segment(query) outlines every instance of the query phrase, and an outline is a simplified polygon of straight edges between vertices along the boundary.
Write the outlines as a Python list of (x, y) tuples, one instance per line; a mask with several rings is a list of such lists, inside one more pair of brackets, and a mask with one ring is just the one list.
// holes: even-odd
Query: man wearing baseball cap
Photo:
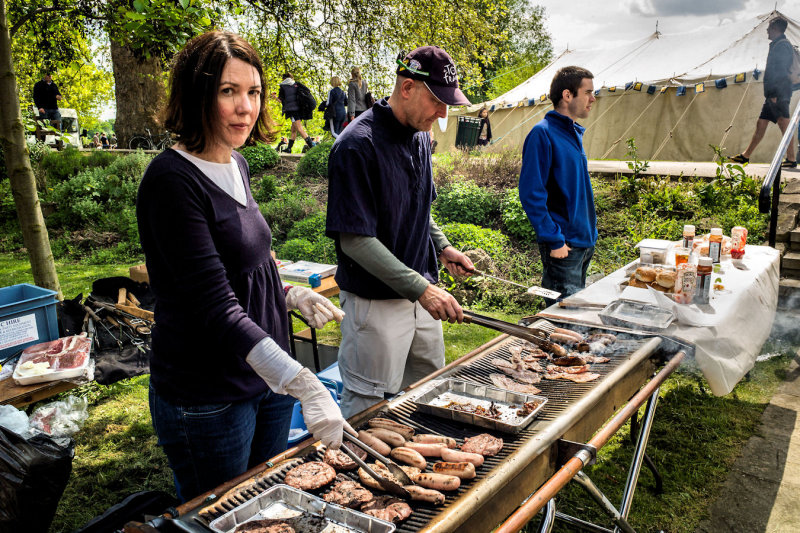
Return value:
[(345, 128), (333, 145), (328, 162), (329, 191), (326, 234), (335, 240), (338, 264), (336, 280), (341, 290), (340, 300), (345, 313), (338, 359), (344, 388), (341, 405), (343, 416), (350, 417), (444, 366), (444, 347), (441, 320), (460, 323), (463, 319), (461, 307), (451, 295), (438, 287), (438, 258), (452, 275), (468, 275), (473, 268), (471, 261), (451, 245), (431, 217), (430, 208), (436, 195), (433, 183), (429, 130), (437, 118), (447, 116), (447, 105), (469, 105), (469, 101), (459, 89), (456, 68), (452, 59), (444, 50), (434, 46), (424, 46), (398, 57), (395, 85), (391, 96), (377, 102)]

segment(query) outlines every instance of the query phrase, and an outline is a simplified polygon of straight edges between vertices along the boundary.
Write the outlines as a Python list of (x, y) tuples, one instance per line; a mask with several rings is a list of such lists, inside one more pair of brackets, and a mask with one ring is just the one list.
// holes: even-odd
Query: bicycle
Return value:
[(138, 149), (147, 150), (155, 150), (162, 151), (172, 144), (172, 140), (169, 132), (165, 132), (159, 137), (154, 138), (151, 132), (148, 128), (145, 127), (146, 135), (136, 135), (131, 138), (129, 142), (129, 148), (134, 150)]

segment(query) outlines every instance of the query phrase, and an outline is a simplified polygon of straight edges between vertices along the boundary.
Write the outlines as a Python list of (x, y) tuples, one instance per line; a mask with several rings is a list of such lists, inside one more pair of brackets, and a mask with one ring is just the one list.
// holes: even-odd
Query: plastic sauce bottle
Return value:
[(706, 304), (710, 302), (710, 290), (712, 283), (712, 275), (713, 265), (710, 257), (700, 257), (698, 261), (697, 270), (697, 285), (694, 302), (700, 304)]
[(713, 263), (720, 263), (721, 259), (721, 253), (723, 237), (721, 228), (712, 228), (710, 232), (709, 241), (709, 256), (712, 260)]
[(733, 259), (740, 259), (744, 256), (747, 237), (748, 234), (747, 229), (741, 226), (736, 226), (731, 229), (732, 248), (731, 251), (731, 255)]
[(684, 304), (692, 303), (696, 289), (697, 279), (697, 266), (690, 263), (685, 263), (677, 266), (676, 272), (675, 295), (676, 302)]
[(683, 234), (682, 247), (691, 250), (693, 246), (693, 242), (695, 235), (696, 230), (694, 225), (684, 225), (683, 230)]

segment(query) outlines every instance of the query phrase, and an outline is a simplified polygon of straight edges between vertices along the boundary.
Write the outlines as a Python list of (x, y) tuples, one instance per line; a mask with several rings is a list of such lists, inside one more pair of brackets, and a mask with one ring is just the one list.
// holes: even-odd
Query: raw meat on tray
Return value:
[[(22, 369), (41, 363), (48, 363), (47, 370), (64, 370), (78, 368), (84, 365), (88, 358), (91, 342), (84, 334), (62, 338), (52, 341), (31, 346), (25, 349), (20, 356), (18, 367)], [(30, 361), (31, 365), (25, 365)]]

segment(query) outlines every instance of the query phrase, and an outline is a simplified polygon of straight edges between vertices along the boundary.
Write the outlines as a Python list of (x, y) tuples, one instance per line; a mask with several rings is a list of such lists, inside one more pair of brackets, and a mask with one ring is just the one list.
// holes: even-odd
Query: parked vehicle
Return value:
[[(61, 149), (64, 145), (69, 144), (80, 150), (84, 148), (80, 138), (80, 131), (77, 113), (76, 109), (66, 108), (59, 109), (61, 116), (62, 133), (60, 136), (55, 132), (45, 126), (46, 120), (39, 119), (37, 110), (32, 109), (34, 123), (36, 127), (35, 131), (28, 134), (28, 142), (40, 141), (54, 148)], [(55, 124), (50, 125), (55, 127)]]

